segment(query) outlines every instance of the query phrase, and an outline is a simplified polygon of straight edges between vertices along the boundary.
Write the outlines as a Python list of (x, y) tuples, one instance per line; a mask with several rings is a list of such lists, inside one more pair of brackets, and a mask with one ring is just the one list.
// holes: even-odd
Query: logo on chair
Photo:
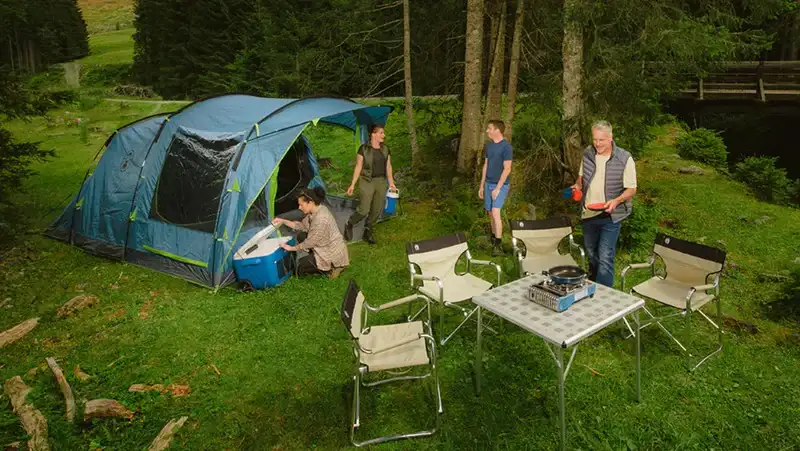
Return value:
[(665, 244), (669, 244), (670, 242), (670, 238), (667, 238), (664, 240)]
[(416, 252), (417, 251), (419, 250), (419, 246), (418, 244), (414, 244), (414, 248)]

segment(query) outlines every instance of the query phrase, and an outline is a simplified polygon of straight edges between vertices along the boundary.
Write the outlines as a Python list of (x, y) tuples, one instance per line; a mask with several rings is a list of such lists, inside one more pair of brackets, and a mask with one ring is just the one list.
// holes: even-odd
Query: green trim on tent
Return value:
[(229, 191), (227, 192), (233, 192), (233, 191), (237, 192), (241, 192), (239, 183), (238, 178), (235, 178), (231, 188), (227, 190)]
[[(309, 124), (307, 121), (303, 127), (282, 153), (280, 158), (274, 168), (272, 172), (265, 182), (257, 192), (260, 194), (273, 179), (277, 180), (277, 176), (281, 161), (292, 146), (302, 134)], [(244, 214), (231, 243), (230, 248), (220, 263), (219, 271), (221, 272), (225, 263), (230, 256), (233, 250), (233, 246), (236, 242), (246, 219), (247, 213)], [(270, 213), (274, 212), (274, 201), (277, 190), (277, 186), (275, 186), (275, 193), (270, 192)], [(248, 207), (244, 212), (249, 212), (255, 202), (259, 198), (257, 193), (253, 200), (248, 203)]]
[(164, 251), (153, 248), (147, 245), (144, 245), (143, 248), (148, 251), (159, 255), (179, 261), (185, 263), (205, 268), (209, 267), (207, 263), (191, 259), (174, 254)]
[(316, 118), (318, 119), (313, 119), (312, 122), (314, 126), (317, 126), (320, 119), (321, 118)]
[(75, 208), (76, 209), (80, 209), (82, 205), (84, 199), (82, 198), (76, 203)]
[(129, 220), (132, 222), (135, 221), (136, 217), (137, 211), (135, 208), (130, 214), (129, 216)]

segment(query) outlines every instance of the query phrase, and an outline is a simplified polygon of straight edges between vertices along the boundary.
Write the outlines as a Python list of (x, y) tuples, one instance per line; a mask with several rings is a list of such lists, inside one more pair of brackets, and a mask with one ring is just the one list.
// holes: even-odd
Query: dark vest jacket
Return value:
[[(373, 172), (373, 152), (378, 150), (373, 148), (370, 144), (362, 144), (360, 149), (363, 155), (363, 164), (360, 176), (367, 182), (371, 181)], [(388, 161), (388, 149), (386, 145), (382, 143), (379, 151), (384, 155), (384, 161)]]
[[(629, 158), (632, 158), (629, 152), (613, 144), (612, 153), (606, 165), (605, 172), (604, 190), (606, 199), (608, 201), (621, 195), (624, 190), (623, 178), (624, 170)], [(595, 160), (596, 152), (594, 147), (590, 145), (584, 150), (583, 161), (583, 183), (584, 191), (588, 191), (588, 189), (596, 171), (596, 164)], [(611, 214), (613, 222), (617, 223), (628, 217), (632, 211), (632, 201), (628, 200), (619, 204)], [(585, 196), (584, 201), (585, 206)]]

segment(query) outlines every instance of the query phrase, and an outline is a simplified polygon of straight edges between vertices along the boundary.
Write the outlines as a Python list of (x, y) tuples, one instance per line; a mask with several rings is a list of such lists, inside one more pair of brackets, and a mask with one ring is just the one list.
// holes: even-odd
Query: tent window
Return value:
[(261, 228), (265, 227), (269, 224), (267, 210), (267, 204), (265, 192), (262, 190), (250, 208), (245, 218), (244, 224), (242, 229), (245, 230), (255, 227)]
[(177, 133), (170, 144), (155, 192), (150, 217), (184, 227), (206, 232), (213, 233), (219, 204), (229, 164), (241, 139), (241, 135), (229, 135), (206, 137), (193, 134)]

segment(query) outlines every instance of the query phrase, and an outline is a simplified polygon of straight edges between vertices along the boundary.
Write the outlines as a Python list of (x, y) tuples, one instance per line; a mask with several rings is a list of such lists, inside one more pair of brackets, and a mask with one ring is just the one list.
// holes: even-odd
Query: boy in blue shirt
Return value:
[(503, 228), (501, 216), (501, 210), (509, 191), (509, 177), (511, 170), (513, 153), (511, 145), (504, 137), (504, 122), (500, 120), (490, 120), (487, 126), (486, 133), (490, 140), (484, 147), (484, 162), (481, 181), (478, 194), (480, 199), (484, 200), (485, 207), (491, 216), (493, 256), (499, 256), (503, 254), (501, 245)]

